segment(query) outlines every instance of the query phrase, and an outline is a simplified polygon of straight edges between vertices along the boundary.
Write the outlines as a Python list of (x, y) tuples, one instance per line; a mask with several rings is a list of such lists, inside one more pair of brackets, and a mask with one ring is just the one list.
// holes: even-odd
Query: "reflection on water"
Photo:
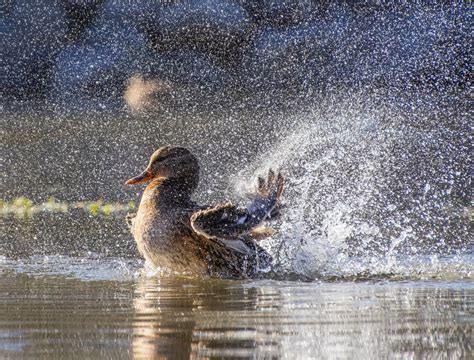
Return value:
[(461, 357), (470, 351), (470, 327), (472, 323), (468, 313), (473, 304), (474, 293), (464, 288), (462, 283), (445, 287), (441, 284), (356, 284), (352, 283), (312, 284), (307, 285), (269, 282), (244, 284), (212, 282), (193, 284), (183, 281), (169, 289), (165, 281), (149, 279), (139, 284), (136, 291), (133, 349), (136, 358), (157, 358), (175, 353), (177, 348), (186, 356), (192, 355), (197, 357), (218, 356), (265, 356), (272, 355), (293, 358), (297, 353), (300, 358), (362, 358), (366, 357), (383, 358), (389, 353), (400, 356), (425, 356), (436, 353), (449, 353), (455, 357)]
[(250, 281), (237, 281), (150, 276), (140, 273), (141, 263), (132, 261), (120, 264), (119, 260), (86, 260), (74, 262), (69, 257), (69, 270), (61, 270), (68, 261), (66, 257), (49, 258), (45, 267), (38, 267), (39, 260), (22, 262), (3, 258), (0, 284), (0, 358), (30, 357), (37, 358), (164, 358), (232, 357), (331, 358), (402, 358), (413, 357), (468, 358), (472, 351), (472, 337), (474, 298), (474, 284), (468, 280), (450, 281), (319, 282), (305, 283), (268, 280)]

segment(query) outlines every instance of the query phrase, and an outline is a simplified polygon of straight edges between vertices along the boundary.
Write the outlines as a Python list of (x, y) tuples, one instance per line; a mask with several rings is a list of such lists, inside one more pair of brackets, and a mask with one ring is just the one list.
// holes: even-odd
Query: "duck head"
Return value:
[(169, 180), (173, 180), (177, 183), (192, 189), (196, 187), (199, 180), (199, 165), (195, 156), (186, 148), (174, 146), (164, 146), (155, 151), (151, 156), (147, 168), (141, 174), (126, 181), (126, 185), (131, 185), (145, 183), (159, 178), (162, 182)]

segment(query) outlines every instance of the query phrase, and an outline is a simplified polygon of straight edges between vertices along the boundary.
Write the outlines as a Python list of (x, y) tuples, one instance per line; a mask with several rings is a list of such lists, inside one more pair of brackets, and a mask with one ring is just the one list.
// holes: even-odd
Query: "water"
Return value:
[(0, 357), (5, 358), (159, 358), (167, 355), (175, 358), (220, 357), (343, 358), (404, 358), (411, 357), (468, 358), (472, 353), (472, 339), (474, 288), (472, 280), (438, 274), (442, 279), (394, 281), (390, 279), (362, 281), (319, 281), (306, 283), (274, 280), (238, 281), (161, 276), (143, 273), (141, 261), (125, 261), (115, 258), (98, 260), (54, 256), (33, 258), (27, 261), (14, 261), (3, 258), (0, 286)]

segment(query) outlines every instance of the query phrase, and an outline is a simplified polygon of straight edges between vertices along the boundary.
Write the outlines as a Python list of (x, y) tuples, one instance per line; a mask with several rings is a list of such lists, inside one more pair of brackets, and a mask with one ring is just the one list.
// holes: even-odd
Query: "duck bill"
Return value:
[(126, 181), (127, 186), (128, 185), (131, 185), (140, 184), (148, 181), (152, 179), (153, 178), (153, 174), (150, 170), (146, 170), (141, 173), (141, 174)]

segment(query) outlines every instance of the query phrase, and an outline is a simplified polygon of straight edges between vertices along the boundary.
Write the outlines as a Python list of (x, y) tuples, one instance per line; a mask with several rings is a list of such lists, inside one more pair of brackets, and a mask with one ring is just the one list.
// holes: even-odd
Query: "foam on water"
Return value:
[(118, 258), (104, 258), (93, 253), (89, 253), (87, 256), (79, 257), (75, 257), (63, 255), (47, 255), (49, 256), (38, 255), (23, 259), (10, 259), (6, 257), (0, 256), (1, 271), (2, 275), (8, 275), (8, 273), (21, 274), (38, 277), (50, 277), (59, 276), (69, 278), (74, 278), (87, 281), (99, 281), (103, 280), (112, 281), (123, 281), (132, 280), (140, 275), (143, 265), (143, 261), (137, 259), (129, 260)]
[[(305, 248), (293, 262), (293, 266), (300, 274), (305, 273), (314, 276), (314, 280), (332, 281), (345, 280), (425, 280), (430, 279), (447, 281), (474, 280), (474, 256), (470, 254), (445, 256), (432, 255), (422, 256), (404, 256), (381, 258), (345, 257), (337, 256), (333, 259), (318, 259), (316, 251), (322, 252), (320, 247), (318, 250)], [(86, 281), (135, 281), (140, 278), (169, 277), (174, 275), (163, 269), (153, 269), (139, 259), (129, 260), (118, 258), (102, 258), (92, 254), (80, 258), (62, 255), (34, 256), (29, 258), (12, 260), (6, 257), (0, 257), (1, 271), (1, 276), (10, 276), (23, 275), (37, 277), (61, 277)], [(269, 280), (290, 280), (295, 279), (310, 280), (306, 277), (291, 276), (280, 273), (263, 277)], [(320, 268), (314, 270), (318, 263)]]

